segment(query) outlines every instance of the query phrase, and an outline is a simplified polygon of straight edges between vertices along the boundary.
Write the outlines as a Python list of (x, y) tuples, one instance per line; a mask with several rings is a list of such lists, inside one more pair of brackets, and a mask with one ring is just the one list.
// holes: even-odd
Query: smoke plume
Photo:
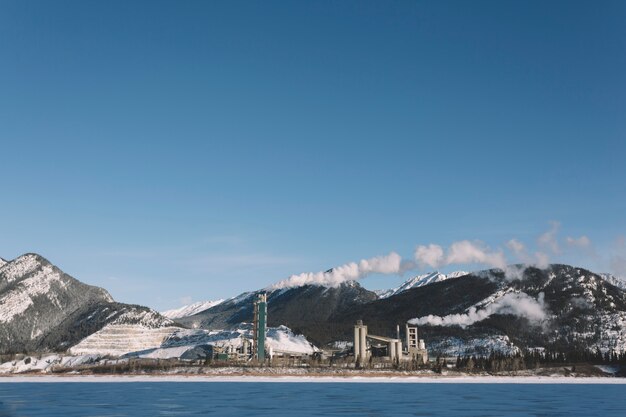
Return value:
[(409, 323), (419, 325), (444, 326), (459, 326), (463, 328), (484, 320), (494, 314), (509, 314), (526, 318), (532, 322), (540, 322), (546, 319), (547, 315), (545, 310), (544, 299), (544, 293), (540, 293), (536, 300), (525, 293), (522, 292), (518, 293), (509, 293), (494, 302), (479, 310), (474, 306), (469, 308), (466, 314), (453, 314), (441, 317), (432, 315), (410, 320)]

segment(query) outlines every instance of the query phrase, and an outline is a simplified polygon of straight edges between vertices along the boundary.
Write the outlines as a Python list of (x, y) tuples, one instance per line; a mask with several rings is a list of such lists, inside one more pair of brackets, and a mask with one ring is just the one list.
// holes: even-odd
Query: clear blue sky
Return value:
[[(608, 254), (625, 249), (616, 242), (626, 231), (626, 3), (622, 1), (393, 1), (239, 2), (17, 1), (3, 0), (0, 11), (0, 256), (10, 259), (25, 252), (38, 252), (80, 280), (107, 288), (116, 299), (163, 309), (188, 301), (223, 297), (261, 287), (299, 272), (322, 270), (331, 266), (393, 251), (409, 258), (416, 245), (478, 239), (495, 249), (514, 237), (531, 247), (552, 221), (562, 222), (560, 238), (586, 236), (593, 242), (593, 255), (565, 251), (556, 259), (608, 271)], [(372, 288), (391, 287), (403, 278), (371, 276), (363, 284)]]

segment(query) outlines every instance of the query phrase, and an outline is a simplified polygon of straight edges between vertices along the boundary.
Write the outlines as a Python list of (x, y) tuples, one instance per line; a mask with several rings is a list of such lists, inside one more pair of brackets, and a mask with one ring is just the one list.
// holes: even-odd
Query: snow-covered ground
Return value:
[(198, 302), (175, 309), (168, 310), (161, 313), (162, 315), (171, 319), (175, 319), (190, 316), (199, 313), (217, 305), (223, 302), (223, 298), (218, 300), (208, 301), (202, 301)]
[(64, 368), (96, 363), (102, 359), (102, 355), (84, 355), (72, 356), (53, 354), (48, 355), (44, 355), (39, 358), (31, 356), (19, 360), (15, 360), (0, 364), (0, 374), (16, 374), (28, 372), (46, 372), (51, 370), (54, 366)]

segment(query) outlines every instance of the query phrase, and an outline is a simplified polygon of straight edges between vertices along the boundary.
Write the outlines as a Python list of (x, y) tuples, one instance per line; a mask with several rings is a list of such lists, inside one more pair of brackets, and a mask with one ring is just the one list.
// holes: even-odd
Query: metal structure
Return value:
[(361, 320), (358, 320), (355, 326), (354, 332), (354, 355), (356, 363), (362, 366), (369, 360), (369, 353), (367, 349), (367, 344), (366, 340), (367, 336), (367, 326), (365, 326)]
[(261, 362), (265, 362), (265, 352), (267, 320), (267, 297), (265, 293), (257, 294), (257, 298), (254, 304), (254, 347), (255, 351), (254, 356), (257, 361)]
[(372, 355), (372, 349), (385, 349), (387, 358), (392, 361), (409, 360), (416, 360), (426, 364), (428, 357), (424, 341), (418, 338), (418, 329), (414, 326), (406, 325), (406, 350), (403, 350), (402, 341), (400, 337), (400, 327), (396, 326), (396, 334), (397, 338), (392, 338), (368, 334), (367, 326), (363, 324), (362, 320), (358, 320), (354, 329), (354, 353), (355, 363), (359, 366), (363, 366), (368, 363)]

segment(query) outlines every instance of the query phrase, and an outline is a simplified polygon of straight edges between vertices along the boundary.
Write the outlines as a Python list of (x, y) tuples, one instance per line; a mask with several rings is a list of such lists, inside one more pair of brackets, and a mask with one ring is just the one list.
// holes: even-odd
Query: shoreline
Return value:
[(268, 376), (252, 375), (154, 375), (34, 375), (4, 375), (0, 377), (0, 384), (7, 383), (51, 383), (55, 382), (88, 383), (96, 383), (169, 382), (187, 383), (194, 382), (233, 383), (375, 383), (412, 383), (445, 384), (453, 383), (464, 384), (496, 383), (501, 384), (595, 384), (626, 385), (626, 378), (608, 377), (576, 377), (554, 376), (495, 376), (491, 375), (477, 376), (401, 376), (397, 375), (365, 376), (330, 376), (326, 375), (314, 376), (274, 375)]

